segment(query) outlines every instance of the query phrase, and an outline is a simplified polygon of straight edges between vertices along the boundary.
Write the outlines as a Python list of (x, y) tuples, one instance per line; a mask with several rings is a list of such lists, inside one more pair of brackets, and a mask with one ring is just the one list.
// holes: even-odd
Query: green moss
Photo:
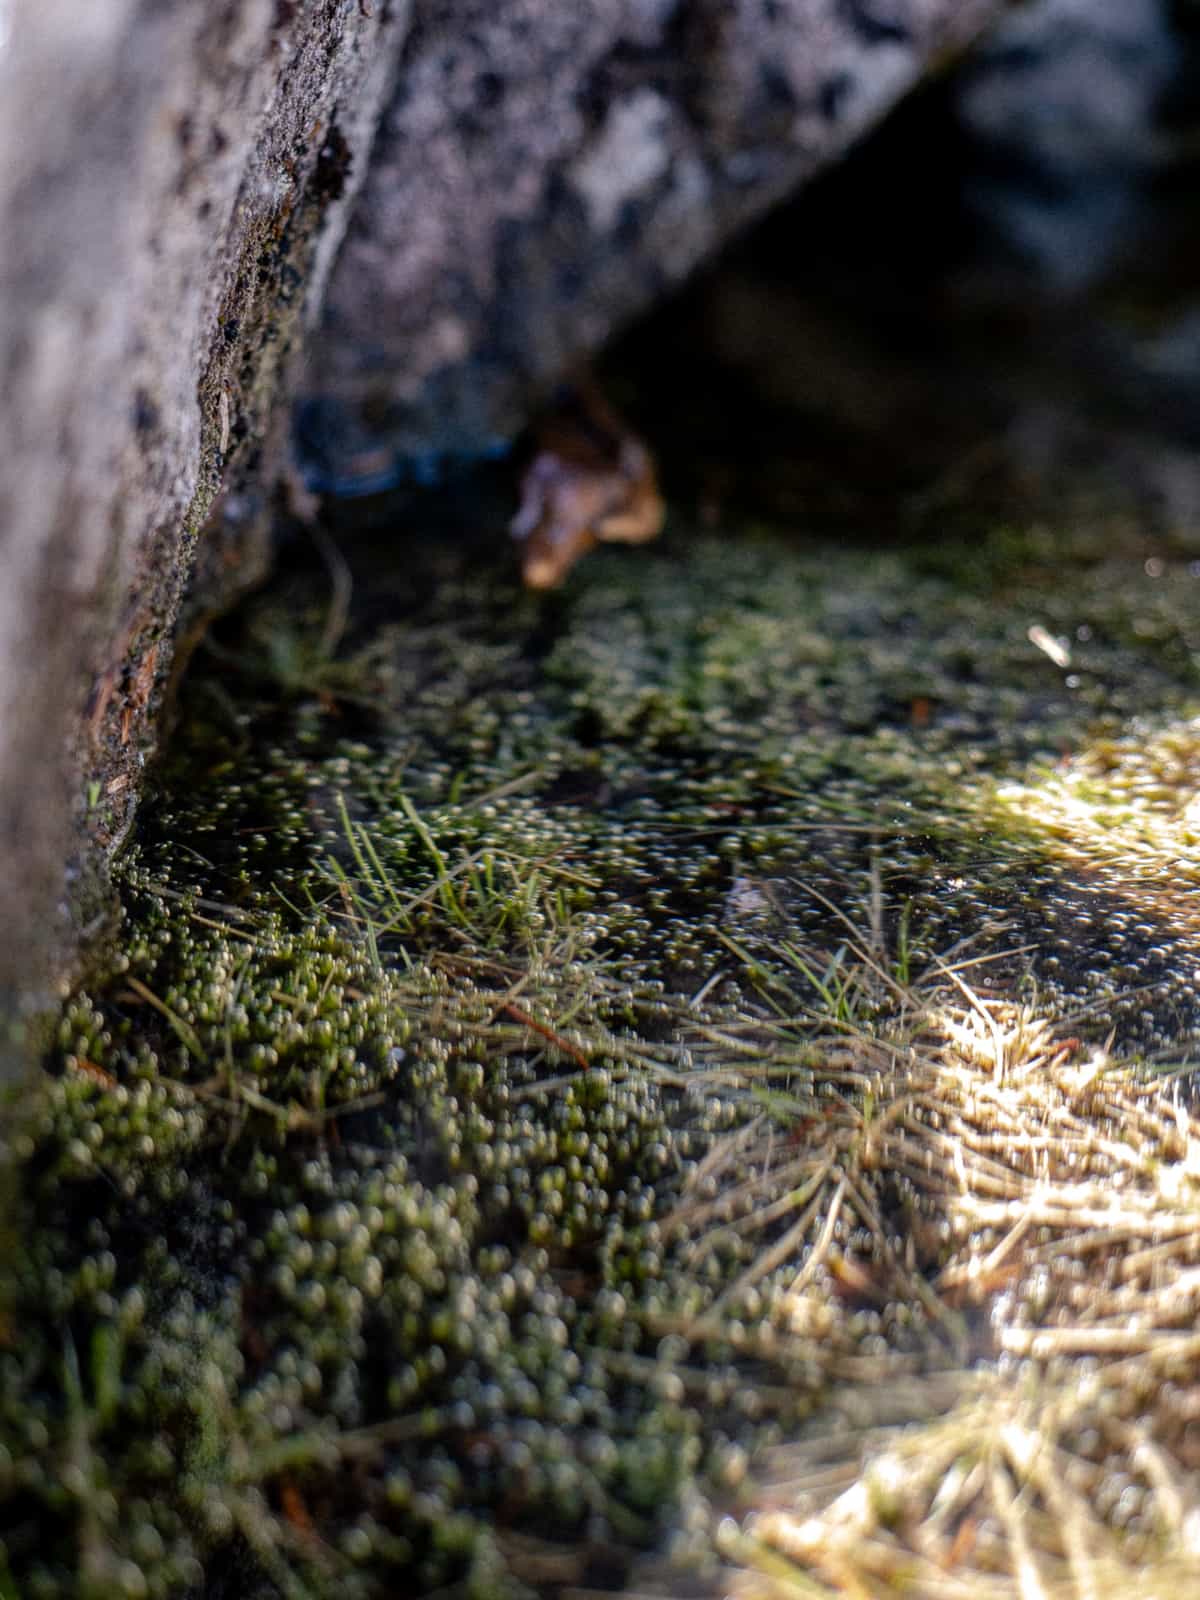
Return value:
[[(747, 1463), (833, 1414), (860, 1378), (878, 1386), (964, 1360), (964, 1328), (921, 1284), (952, 1256), (919, 1182), (875, 1153), (902, 1116), (886, 1055), (841, 1059), (836, 1040), (901, 1037), (907, 993), (952, 949), (992, 957), (994, 993), (1062, 1016), (1094, 1004), (1102, 951), (1124, 975), (1080, 1027), (1136, 1053), (1189, 1044), (1197, 1023), (1174, 977), (1191, 933), (1181, 902), (1134, 885), (1109, 846), (1136, 811), (1174, 828), (1193, 770), (1192, 737), (1171, 729), (1196, 703), (1192, 571), (1057, 549), (1049, 586), (1001, 534), (953, 575), (941, 558), (798, 546), (762, 531), (735, 543), (678, 532), (660, 551), (598, 555), (563, 598), (521, 595), (498, 557), (467, 560), (437, 542), (363, 585), (341, 655), (332, 656), (321, 579), (299, 573), (259, 600), (193, 675), (173, 764), (123, 866), (120, 955), (62, 1010), (45, 1106), (22, 1142), (24, 1254), (0, 1366), (0, 1486), (8, 1574), (30, 1596), (430, 1592), (453, 1583), (480, 1597), (618, 1580), (632, 1551), (673, 1538), (677, 1558), (714, 1570), (710, 1522), (748, 1489)], [(1066, 797), (1102, 820), (1064, 854)], [(1029, 641), (1032, 624), (1071, 640), (1068, 668)], [(1057, 781), (1057, 809), (1019, 799)], [(1149, 973), (1165, 992), (1121, 1001)]]

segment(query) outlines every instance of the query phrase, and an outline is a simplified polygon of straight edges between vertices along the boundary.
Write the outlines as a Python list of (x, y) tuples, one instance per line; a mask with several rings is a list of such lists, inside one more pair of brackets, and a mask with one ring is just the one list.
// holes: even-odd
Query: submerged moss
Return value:
[[(1025, 1206), (1039, 1181), (1111, 1175), (1123, 1102), (1093, 1086), (1059, 1165), (1027, 1159), (1028, 1142), (1079, 1113), (1066, 1068), (1089, 1050), (1189, 1053), (1199, 1028), (1190, 973), (1195, 646), (1192, 567), (1059, 550), (1049, 585), (1039, 543), (1001, 534), (949, 576), (940, 558), (792, 544), (768, 533), (595, 558), (565, 598), (521, 595), (504, 567), (435, 545), (369, 583), (337, 657), (319, 580), (298, 574), (258, 601), (188, 687), (187, 733), (124, 868), (124, 926), (112, 969), (64, 1006), (45, 1109), (23, 1143), (25, 1252), (0, 1363), (1, 1590), (34, 1596), (437, 1592), (497, 1595), (621, 1584), (634, 1551), (664, 1544), (702, 1580), (735, 1545), (752, 1567), (766, 1557), (714, 1533), (722, 1511), (750, 1506), (771, 1450), (936, 1404), (969, 1409), (971, 1364), (1006, 1359), (1074, 1302), (1071, 1270), (1002, 1274), (1007, 1202)], [(1191, 1227), (1186, 1138), (1163, 1090), (1132, 1088), (1140, 1141), (1126, 1173)], [(1070, 1222), (1048, 1213), (1030, 1240), (1072, 1264)], [(1070, 1017), (1074, 1035), (1063, 1051), (1048, 1024)]]

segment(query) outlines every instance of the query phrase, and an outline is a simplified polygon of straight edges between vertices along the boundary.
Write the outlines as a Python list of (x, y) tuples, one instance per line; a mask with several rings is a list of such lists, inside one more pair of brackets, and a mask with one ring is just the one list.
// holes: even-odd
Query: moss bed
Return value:
[(1200, 1140), (1188, 1075), (1198, 1044), (1200, 565), (1128, 531), (1021, 528), (903, 552), (753, 527), (732, 538), (675, 524), (658, 549), (598, 554), (548, 599), (519, 592), (506, 554), (452, 536), (462, 523), (495, 524), (488, 501), (449, 493), (410, 505), (404, 557), (294, 566), (222, 631), (190, 674), (172, 757), (121, 868), (123, 919), (109, 957), (63, 1005), (45, 1100), (20, 1133), (22, 1251), (0, 1329), (0, 1596), (111, 1597), (704, 1595), (1153, 1596), (1200, 1582)]

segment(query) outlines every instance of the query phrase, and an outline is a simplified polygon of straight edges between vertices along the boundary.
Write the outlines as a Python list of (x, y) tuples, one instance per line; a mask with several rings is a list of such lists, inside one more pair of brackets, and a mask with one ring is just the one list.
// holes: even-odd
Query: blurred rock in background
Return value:
[(657, 420), (664, 464), (678, 482), (693, 462), (715, 495), (737, 494), (765, 510), (826, 516), (904, 536), (957, 503), (1015, 514), (1075, 490), (1112, 513), (1133, 505), (1189, 544), (1200, 538), (1200, 219), (1195, 204), (1200, 125), (1197, 10), (1144, 0), (1047, 0), (1013, 11), (952, 76), (925, 86), (836, 168), (823, 175), (620, 347), (611, 366), (625, 403), (647, 429)]
[(487, 452), (507, 442), (570, 363), (595, 350), (778, 201), (847, 149), (910, 88), (957, 57), (1001, 7), (989, 0), (598, 0), (584, 6), (548, 8), (534, 0), (444, 2), (418, 5), (398, 87), (381, 127), (366, 185), (334, 272), (319, 331), (311, 344), (300, 444), (312, 483), (344, 492), (376, 489), (432, 455)]

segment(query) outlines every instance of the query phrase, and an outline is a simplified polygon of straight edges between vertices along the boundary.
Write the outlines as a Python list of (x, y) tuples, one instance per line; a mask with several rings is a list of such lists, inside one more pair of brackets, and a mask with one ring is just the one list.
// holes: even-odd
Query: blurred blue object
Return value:
[(330, 397), (317, 396), (298, 405), (293, 425), (293, 454), (305, 486), (313, 492), (343, 498), (365, 497), (404, 487), (427, 487), (440, 484), (482, 463), (503, 458), (512, 448), (511, 439), (488, 438), (475, 450), (452, 449), (405, 452), (388, 443), (385, 435), (376, 432), (346, 404)]

